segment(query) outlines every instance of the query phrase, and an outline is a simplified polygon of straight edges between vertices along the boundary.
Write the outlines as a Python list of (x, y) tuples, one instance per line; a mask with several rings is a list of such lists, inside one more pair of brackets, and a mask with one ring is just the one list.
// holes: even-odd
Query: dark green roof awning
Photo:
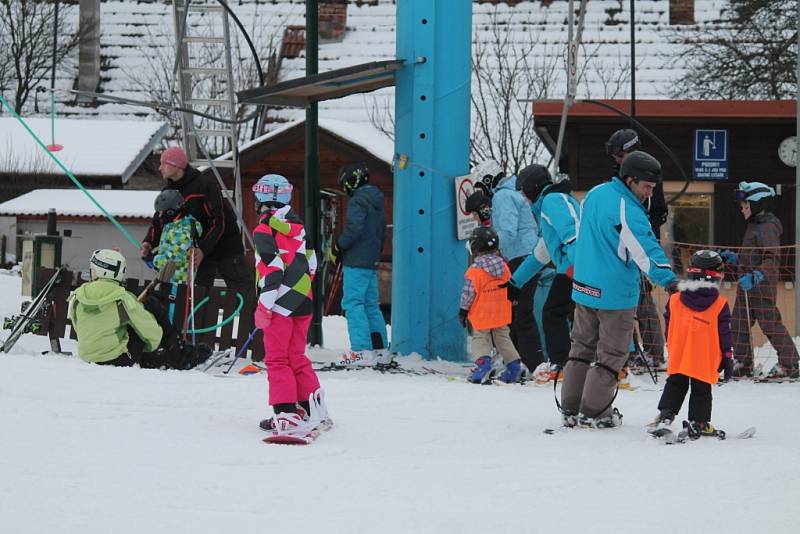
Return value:
[(291, 80), (267, 86), (259, 87), (238, 92), (237, 96), (240, 104), (250, 104), (303, 107), (315, 102), (339, 98), (353, 94), (370, 92), (381, 88), (395, 85), (395, 72), (403, 66), (403, 60), (387, 60), (389, 61), (373, 62), (334, 70), (319, 74)]

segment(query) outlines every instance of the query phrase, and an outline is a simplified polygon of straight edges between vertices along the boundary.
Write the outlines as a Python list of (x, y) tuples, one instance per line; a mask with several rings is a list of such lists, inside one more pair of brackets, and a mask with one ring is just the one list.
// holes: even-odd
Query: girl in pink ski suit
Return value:
[(259, 222), (253, 232), (256, 251), (256, 265), (260, 294), (255, 316), (256, 327), (262, 328), (269, 389), (269, 402), (277, 417), (263, 421), (261, 425), (264, 430), (275, 430), (275, 420), (286, 414), (306, 420), (311, 413), (309, 397), (320, 388), (320, 383), (310, 361), (305, 354), (307, 333), (312, 317), (312, 296), (311, 283), (316, 270), (316, 257), (313, 250), (306, 248), (305, 233), (302, 222), (289, 205), (292, 187), (283, 176), (267, 175), (259, 181), (253, 189), (256, 193)]

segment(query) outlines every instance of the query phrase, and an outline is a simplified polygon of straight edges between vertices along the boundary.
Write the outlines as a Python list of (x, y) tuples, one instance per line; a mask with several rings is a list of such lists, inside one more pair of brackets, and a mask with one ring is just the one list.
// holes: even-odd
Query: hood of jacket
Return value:
[(715, 283), (702, 280), (685, 280), (679, 282), (678, 288), (680, 292), (680, 299), (683, 304), (696, 311), (704, 311), (714, 303), (719, 295), (719, 288)]
[(83, 284), (75, 290), (74, 294), (77, 301), (89, 309), (94, 307), (98, 308), (102, 306), (113, 302), (122, 298), (126, 291), (121, 285), (114, 281), (106, 279), (99, 279), (92, 282)]
[(384, 205), (384, 195), (375, 185), (367, 184), (360, 187), (354, 192), (353, 197), (358, 197), (365, 200), (376, 209), (383, 209)]
[(514, 175), (503, 178), (493, 190), (493, 194), (495, 194), (500, 190), (505, 189), (513, 191), (516, 191), (516, 185), (517, 177)]
[(535, 202), (531, 204), (531, 209), (536, 219), (538, 225), (541, 226), (539, 221), (544, 198), (549, 194), (558, 193), (570, 194), (572, 190), (570, 179), (565, 179), (560, 182), (551, 184), (546, 186), (538, 197)]
[(192, 166), (187, 166), (184, 172), (184, 174), (179, 180), (175, 181), (168, 180), (167, 185), (162, 189), (175, 189), (182, 190), (184, 186), (191, 182), (200, 175), (200, 172)]

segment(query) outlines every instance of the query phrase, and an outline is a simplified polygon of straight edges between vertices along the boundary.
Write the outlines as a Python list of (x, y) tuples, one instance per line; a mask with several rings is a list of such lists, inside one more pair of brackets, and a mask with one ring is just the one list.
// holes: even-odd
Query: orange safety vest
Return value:
[(498, 287), (511, 279), (510, 269), (504, 264), (503, 274), (499, 277), (494, 277), (481, 268), (470, 267), (464, 276), (471, 280), (476, 293), (476, 297), (468, 313), (468, 319), (474, 329), (479, 330), (484, 330), (506, 326), (511, 323), (512, 315), (512, 308), (507, 296), (507, 289)]
[(719, 376), (719, 367), (722, 356), (718, 328), (718, 316), (727, 302), (724, 297), (718, 296), (715, 302), (704, 311), (693, 310), (680, 301), (680, 293), (674, 293), (669, 300), (670, 319), (667, 344), (669, 353), (667, 373), (670, 375), (678, 373), (712, 384), (716, 384)]

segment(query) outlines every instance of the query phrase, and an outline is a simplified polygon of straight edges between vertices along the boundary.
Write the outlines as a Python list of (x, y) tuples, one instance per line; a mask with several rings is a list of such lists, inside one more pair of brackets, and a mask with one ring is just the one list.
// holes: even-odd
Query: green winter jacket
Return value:
[(90, 363), (111, 361), (126, 352), (129, 340), (128, 327), (130, 326), (143, 341), (145, 353), (155, 351), (161, 342), (162, 330), (154, 317), (134, 296), (115, 281), (106, 279), (99, 279), (82, 285), (70, 294), (68, 316), (77, 335), (78, 341), (78, 352), (81, 359)]

